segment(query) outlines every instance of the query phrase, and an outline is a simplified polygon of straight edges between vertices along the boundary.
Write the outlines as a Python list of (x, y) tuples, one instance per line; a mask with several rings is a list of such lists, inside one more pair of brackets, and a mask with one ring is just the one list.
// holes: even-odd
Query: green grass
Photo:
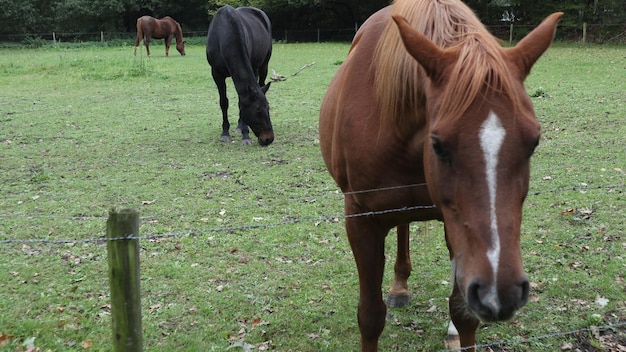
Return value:
[[(359, 337), (356, 319), (358, 288), (356, 270), (341, 220), (342, 200), (320, 157), (317, 127), (318, 110), (328, 83), (347, 53), (348, 44), (275, 44), (270, 69), (288, 77), (288, 81), (273, 83), (268, 95), (276, 139), (268, 148), (220, 143), (221, 119), (217, 94), (201, 44), (187, 45), (187, 56), (165, 57), (162, 43), (154, 44), (149, 59), (143, 50), (134, 58), (131, 46), (0, 48), (0, 239), (87, 239), (103, 237), (108, 209), (132, 207), (142, 211), (141, 235), (176, 234), (141, 241), (142, 305), (145, 349), (168, 351), (222, 351), (232, 345), (280, 351), (357, 351)], [(532, 165), (531, 193), (526, 202), (522, 242), (526, 269), (532, 281), (531, 301), (511, 323), (481, 326), (478, 342), (512, 341), (504, 350), (558, 351), (565, 342), (603, 344), (598, 337), (565, 335), (517, 343), (521, 338), (538, 337), (587, 327), (626, 321), (625, 283), (626, 253), (624, 184), (626, 165), (626, 85), (623, 47), (555, 46), (538, 62), (526, 84), (544, 133)], [(43, 351), (111, 350), (106, 245), (93, 242), (62, 243), (0, 243), (0, 350), (21, 351), (34, 344)], [(413, 298), (408, 308), (393, 310), (381, 340), (381, 351), (441, 350), (446, 331), (449, 264), (440, 223), (413, 224), (412, 244), (414, 269), (410, 282)], [(394, 240), (390, 235), (384, 291), (391, 281)], [(237, 98), (230, 84), (231, 124), (237, 120)], [(609, 299), (606, 307), (595, 303), (597, 297)], [(314, 61), (311, 66), (292, 76), (298, 69)]]

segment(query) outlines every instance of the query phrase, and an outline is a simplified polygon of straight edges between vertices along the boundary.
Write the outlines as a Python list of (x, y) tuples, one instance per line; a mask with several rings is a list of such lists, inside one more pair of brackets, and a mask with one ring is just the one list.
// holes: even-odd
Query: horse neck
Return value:
[(182, 29), (179, 23), (176, 22), (175, 24), (176, 28), (175, 35), (176, 43), (179, 44), (183, 41)]
[(245, 90), (247, 86), (250, 86), (258, 88), (255, 72), (252, 66), (250, 51), (244, 43), (243, 28), (237, 28), (235, 38), (242, 38), (233, 45), (229, 45), (229, 51), (236, 52), (236, 55), (229, 55), (231, 56), (230, 60), (226, 60), (226, 64), (232, 77), (235, 87), (238, 92)]
[(247, 87), (252, 87), (253, 91), (261, 90), (256, 80), (256, 76), (254, 74), (250, 65), (246, 65), (249, 67), (235, 69), (230, 71), (233, 81), (235, 88), (239, 95), (243, 94), (247, 94), (249, 88)]

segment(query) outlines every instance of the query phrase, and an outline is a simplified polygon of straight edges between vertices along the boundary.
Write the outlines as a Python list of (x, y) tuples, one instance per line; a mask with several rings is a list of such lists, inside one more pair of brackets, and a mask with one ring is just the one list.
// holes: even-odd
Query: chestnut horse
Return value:
[(362, 351), (376, 351), (385, 322), (386, 308), (381, 292), (385, 260), (384, 241), (391, 228), (397, 227), (398, 248), (394, 269), (395, 275), (388, 299), (389, 306), (407, 304), (409, 295), (407, 279), (411, 271), (409, 252), (409, 222), (442, 219), (452, 267), (452, 291), (449, 301), (451, 321), (448, 331), (468, 350), (474, 350), (476, 330), (480, 321), (491, 322), (507, 320), (529, 299), (529, 281), (523, 270), (520, 249), (522, 207), (529, 185), (530, 157), (540, 138), (540, 127), (523, 84), (533, 65), (551, 44), (561, 12), (551, 15), (513, 48), (503, 49), (467, 6), (458, 0), (396, 0), (393, 4), (372, 15), (357, 32), (348, 55), (331, 82), (321, 107), (319, 128), (321, 149), (327, 168), (344, 194), (345, 226), (358, 271), (360, 291), (358, 315)]
[(150, 16), (144, 16), (137, 19), (137, 38), (134, 45), (134, 55), (143, 38), (148, 57), (150, 53), (149, 45), (152, 38), (159, 39), (165, 38), (166, 56), (169, 56), (169, 50), (172, 39), (176, 38), (176, 48), (181, 55), (185, 56), (184, 43), (182, 29), (179, 23), (172, 18), (168, 16), (161, 19), (156, 19)]

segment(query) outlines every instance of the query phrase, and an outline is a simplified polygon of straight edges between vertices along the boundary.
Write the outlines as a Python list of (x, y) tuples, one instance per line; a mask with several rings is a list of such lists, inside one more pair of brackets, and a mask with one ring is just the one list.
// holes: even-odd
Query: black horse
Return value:
[(206, 51), (207, 59), (212, 69), (212, 75), (218, 89), (220, 97), (220, 105), (223, 117), (223, 131), (219, 140), (230, 143), (231, 139), (229, 132), (230, 125), (227, 114), (228, 104), (225, 81), (227, 77), (232, 77), (239, 99), (239, 105), (240, 115), (237, 128), (242, 132), (242, 145), (248, 145), (252, 143), (249, 136), (248, 125), (258, 138), (259, 144), (264, 146), (273, 143), (274, 135), (269, 113), (269, 106), (265, 95), (271, 83), (265, 84), (272, 49), (271, 24), (266, 14), (257, 8), (247, 7), (236, 8), (226, 5), (218, 10), (209, 26)]

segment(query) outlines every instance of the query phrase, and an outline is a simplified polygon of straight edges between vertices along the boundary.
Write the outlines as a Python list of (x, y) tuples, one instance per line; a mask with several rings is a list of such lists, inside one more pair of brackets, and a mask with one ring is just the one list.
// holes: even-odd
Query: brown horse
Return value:
[(166, 56), (169, 56), (169, 50), (172, 39), (176, 38), (176, 48), (181, 55), (185, 55), (183, 35), (182, 34), (182, 29), (179, 23), (172, 18), (168, 16), (161, 19), (156, 19), (150, 16), (144, 16), (137, 19), (137, 38), (134, 45), (134, 54), (136, 55), (137, 48), (140, 44), (143, 38), (147, 51), (147, 55), (150, 55), (149, 45), (152, 38), (159, 39), (165, 38)]
[(372, 15), (363, 25), (354, 38), (349, 54), (331, 82), (321, 107), (319, 128), (321, 149), (327, 168), (344, 194), (345, 224), (358, 272), (360, 291), (358, 315), (362, 351), (376, 351), (385, 322), (386, 308), (381, 292), (385, 260), (384, 241), (391, 228), (397, 227), (398, 249), (394, 269), (395, 275), (388, 302), (391, 306), (409, 302), (407, 279), (411, 270), (409, 254), (409, 222), (442, 219), (452, 265), (452, 291), (449, 302), (451, 321), (449, 333), (458, 337), (463, 347), (474, 346), (476, 330), (480, 321), (492, 322), (510, 319), (526, 302), (529, 294), (529, 282), (523, 270), (519, 244), (523, 202), (528, 191), (530, 158), (540, 138), (540, 127), (523, 84), (533, 65), (551, 44), (560, 13), (553, 14), (513, 48), (503, 49), (468, 7), (458, 0), (396, 0), (393, 4)]

